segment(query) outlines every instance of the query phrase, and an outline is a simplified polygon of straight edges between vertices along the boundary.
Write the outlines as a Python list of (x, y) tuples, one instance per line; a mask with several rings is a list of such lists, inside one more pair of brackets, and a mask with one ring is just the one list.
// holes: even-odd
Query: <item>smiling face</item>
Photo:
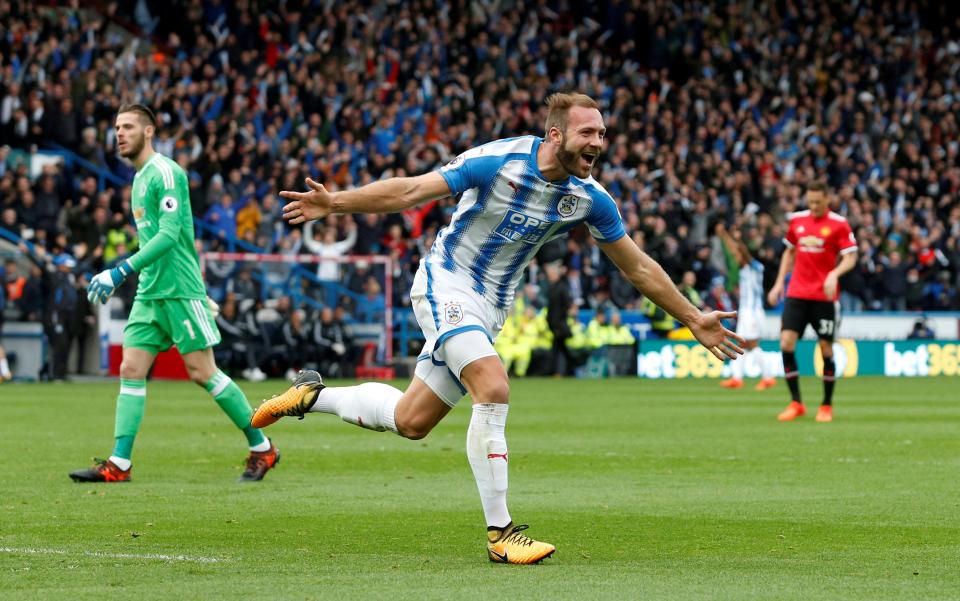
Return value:
[(122, 158), (134, 159), (142, 153), (147, 143), (153, 139), (154, 127), (146, 122), (148, 120), (135, 111), (130, 111), (117, 114), (115, 125), (119, 154)]
[(568, 173), (582, 179), (589, 177), (602, 149), (603, 140), (606, 130), (601, 113), (598, 109), (578, 106), (573, 106), (568, 109), (566, 129), (562, 131), (557, 127), (552, 127), (548, 133), (552, 141), (559, 146), (556, 151), (557, 160)]

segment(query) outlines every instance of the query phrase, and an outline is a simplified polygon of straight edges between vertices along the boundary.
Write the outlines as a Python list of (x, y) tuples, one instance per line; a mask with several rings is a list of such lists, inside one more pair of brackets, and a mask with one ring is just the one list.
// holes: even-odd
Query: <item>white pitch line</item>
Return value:
[(111, 553), (91, 551), (69, 551), (64, 549), (48, 548), (24, 548), (0, 547), (0, 553), (39, 555), (81, 555), (91, 557), (118, 559), (140, 559), (166, 561), (173, 561), (197, 563), (224, 563), (232, 560), (227, 559), (208, 557), (196, 557), (181, 555), (123, 553)]

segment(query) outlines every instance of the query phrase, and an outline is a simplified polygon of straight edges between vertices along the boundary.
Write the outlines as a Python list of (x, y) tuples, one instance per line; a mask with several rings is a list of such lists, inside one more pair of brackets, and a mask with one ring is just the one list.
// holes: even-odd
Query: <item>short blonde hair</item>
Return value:
[(599, 109), (599, 104), (593, 99), (585, 94), (575, 93), (571, 94), (563, 93), (556, 93), (549, 96), (546, 100), (546, 104), (548, 108), (548, 112), (545, 125), (545, 135), (548, 135), (551, 128), (556, 127), (562, 132), (566, 133), (568, 111), (571, 107), (576, 106), (587, 108)]

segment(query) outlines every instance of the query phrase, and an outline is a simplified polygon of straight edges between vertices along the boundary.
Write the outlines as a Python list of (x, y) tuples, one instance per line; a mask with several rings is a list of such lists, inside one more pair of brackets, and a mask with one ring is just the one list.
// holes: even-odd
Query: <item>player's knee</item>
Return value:
[(189, 378), (195, 383), (203, 387), (213, 376), (214, 371), (200, 366), (187, 367), (187, 369)]
[(119, 370), (120, 379), (145, 379), (147, 370), (142, 366), (128, 360), (122, 360)]
[(506, 404), (509, 400), (509, 382), (505, 379), (496, 379), (494, 380), (485, 382), (474, 392), (475, 396), (474, 403), (493, 403)]
[(418, 416), (412, 415), (403, 415), (399, 413), (395, 415), (395, 423), (399, 434), (405, 438), (412, 440), (419, 440), (425, 438), (432, 430), (435, 424), (430, 421)]

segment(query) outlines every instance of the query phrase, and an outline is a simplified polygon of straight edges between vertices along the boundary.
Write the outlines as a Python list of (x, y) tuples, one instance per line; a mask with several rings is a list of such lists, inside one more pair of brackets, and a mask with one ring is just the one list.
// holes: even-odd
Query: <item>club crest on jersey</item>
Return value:
[(575, 195), (565, 195), (560, 198), (557, 206), (557, 210), (560, 216), (565, 217), (571, 217), (576, 211), (579, 198)]
[(464, 316), (460, 302), (449, 302), (444, 305), (444, 318), (447, 323), (451, 325), (455, 325), (461, 322)]
[(133, 215), (135, 220), (138, 221), (142, 219), (145, 215), (145, 209), (142, 207), (138, 207), (133, 210)]
[(162, 199), (161, 204), (161, 209), (166, 212), (173, 212), (177, 210), (178, 204), (177, 199), (171, 196), (167, 196)]
[(830, 235), (831, 231), (831, 229), (830, 228), (825, 226), (821, 230), (821, 235), (825, 237)]

